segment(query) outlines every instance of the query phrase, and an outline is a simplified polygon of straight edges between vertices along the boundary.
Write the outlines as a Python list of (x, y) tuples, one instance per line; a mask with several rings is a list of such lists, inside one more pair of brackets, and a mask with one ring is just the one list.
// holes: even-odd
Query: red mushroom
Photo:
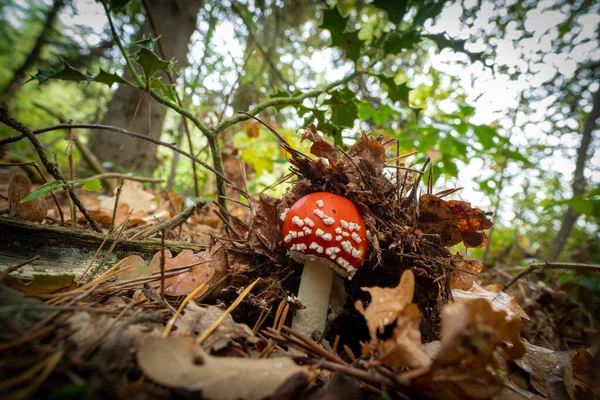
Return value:
[(332, 283), (333, 271), (344, 277), (351, 279), (363, 262), (367, 252), (366, 227), (358, 210), (350, 200), (335, 194), (324, 192), (318, 192), (302, 197), (290, 208), (285, 210), (281, 217), (284, 222), (282, 232), (283, 240), (289, 255), (298, 262), (304, 264), (298, 296), (305, 309), (299, 310), (294, 319), (292, 328), (310, 337), (314, 329), (322, 332), (325, 326)]

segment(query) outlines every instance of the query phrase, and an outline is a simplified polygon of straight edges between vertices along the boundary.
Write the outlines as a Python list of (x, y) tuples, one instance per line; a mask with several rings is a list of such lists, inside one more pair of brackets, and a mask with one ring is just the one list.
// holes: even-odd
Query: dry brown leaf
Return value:
[(373, 178), (379, 177), (386, 162), (386, 149), (381, 143), (372, 137), (367, 135), (363, 132), (361, 132), (361, 137), (356, 142), (351, 149), (351, 153), (358, 155), (358, 160), (366, 169), (370, 177)]
[(386, 326), (394, 323), (405, 307), (412, 302), (414, 294), (414, 275), (411, 270), (406, 270), (402, 275), (399, 284), (394, 288), (368, 287), (363, 287), (362, 290), (369, 292), (371, 296), (371, 301), (366, 310), (360, 300), (355, 303), (355, 307), (365, 318), (372, 341), (377, 339), (377, 332), (382, 333)]
[(491, 228), (492, 223), (486, 216), (485, 212), (479, 209), (472, 208), (469, 202), (453, 200), (447, 201), (430, 194), (426, 194), (420, 197), (419, 210), (419, 228), (424, 232), (430, 234), (438, 234), (440, 237), (444, 246), (449, 247), (464, 241), (465, 246), (476, 248), (485, 246), (488, 240), (487, 235), (482, 231)]
[(330, 165), (334, 164), (338, 161), (339, 157), (339, 153), (337, 148), (331, 143), (327, 141), (317, 132), (317, 128), (314, 124), (310, 124), (305, 130), (302, 136), (302, 141), (306, 139), (310, 140), (313, 144), (311, 145), (310, 152), (315, 155), (319, 157), (325, 158), (329, 161)]
[(149, 339), (137, 350), (137, 360), (142, 371), (152, 380), (167, 387), (178, 388), (193, 391), (202, 391), (203, 398), (215, 400), (225, 400), (240, 399), (257, 400), (266, 398), (276, 391), (278, 387), (294, 374), (301, 373), (308, 375), (308, 368), (296, 365), (291, 358), (256, 359), (233, 357), (215, 357), (208, 354), (199, 346), (195, 345), (191, 339), (178, 337), (171, 337), (162, 339)]
[(257, 253), (273, 258), (276, 251), (282, 247), (279, 246), (282, 241), (281, 230), (281, 226), (282, 222), (279, 217), (277, 207), (282, 201), (261, 193), (258, 201), (251, 200), (252, 204), (253, 215), (252, 222), (247, 238), (249, 246)]
[(525, 355), (521, 358), (514, 361), (518, 366), (529, 374), (530, 382), (537, 392), (547, 398), (558, 399), (574, 399), (574, 384), (572, 363), (571, 358), (568, 352), (558, 352), (534, 345), (527, 342), (523, 342), (526, 349)]
[(41, 222), (46, 218), (48, 211), (48, 206), (46, 201), (42, 196), (24, 203), (20, 202), (31, 192), (32, 184), (28, 177), (21, 175), (14, 175), (11, 180), (8, 188), (9, 208), (9, 215), (17, 217), (21, 219), (33, 222)]
[[(197, 337), (214, 324), (222, 315), (224, 311), (220, 308), (216, 306), (199, 307), (195, 302), (189, 302), (185, 308), (183, 316), (176, 321), (175, 326), (178, 328), (171, 334), (175, 336)], [(215, 352), (225, 348), (235, 341), (242, 340), (249, 343), (255, 343), (258, 339), (254, 335), (251, 329), (245, 324), (236, 323), (229, 313), (215, 330), (203, 343), (203, 347)]]
[(484, 299), (490, 303), (494, 310), (506, 312), (508, 319), (519, 318), (523, 318), (529, 321), (529, 317), (518, 303), (512, 294), (502, 292), (499, 285), (489, 285), (484, 288), (473, 282), (471, 289), (467, 291), (458, 289), (452, 289), (453, 298), (456, 302), (474, 299)]
[[(213, 259), (207, 251), (205, 251), (194, 254), (193, 251), (188, 249), (183, 251), (173, 258), (171, 252), (167, 250), (165, 252), (165, 271), (186, 266), (192, 266), (190, 271), (185, 271), (175, 276), (165, 279), (165, 294), (172, 296), (187, 295), (199, 287), (202, 283), (207, 282), (212, 278), (215, 273), (215, 269), (214, 265), (219, 262), (226, 263), (226, 261), (222, 258)], [(161, 268), (161, 253), (157, 252), (154, 256), (149, 266), (149, 270), (151, 274), (160, 272)], [(205, 288), (196, 294), (195, 298), (202, 296), (210, 286), (206, 284)], [(156, 282), (153, 286), (158, 287), (161, 282)]]
[(413, 369), (426, 368), (430, 366), (432, 361), (430, 357), (423, 351), (423, 347), (421, 341), (421, 334), (419, 327), (421, 320), (420, 313), (417, 306), (411, 303), (406, 306), (398, 316), (396, 329), (395, 327), (392, 338), (378, 343), (377, 348), (379, 356), (378, 360), (386, 365), (401, 367), (408, 367)]
[(259, 123), (256, 121), (252, 120), (248, 122), (247, 122), (245, 126), (245, 130), (248, 138), (255, 138), (259, 136)]
[(483, 268), (483, 264), (477, 260), (466, 260), (458, 253), (456, 253), (451, 260), (453, 268), (450, 278), (450, 285), (451, 289), (469, 290), (473, 285), (475, 279), (477, 279)]
[(577, 399), (592, 398), (600, 398), (600, 380), (594, 380), (593, 373), (595, 361), (591, 353), (586, 349), (580, 348), (578, 351), (573, 353), (571, 357), (572, 361), (572, 367)]
[(495, 365), (494, 353), (498, 348), (502, 349), (507, 359), (516, 359), (524, 355), (525, 349), (519, 337), (520, 327), (520, 320), (507, 320), (505, 311), (494, 311), (488, 302), (483, 298), (446, 305), (442, 312), (441, 343), (439, 351), (430, 369), (404, 373), (403, 377), (411, 381), (411, 386), (419, 392), (430, 393), (437, 398), (458, 400), (467, 399), (485, 399), (490, 398), (501, 392), (505, 384), (504, 380), (494, 369)]
[(119, 269), (123, 270), (128, 267), (128, 269), (122, 272), (117, 275), (117, 281), (126, 281), (146, 276), (150, 274), (148, 265), (143, 258), (137, 255), (129, 256), (122, 260)]
[[(147, 214), (154, 212), (157, 208), (157, 203), (155, 199), (155, 195), (145, 190), (142, 184), (139, 182), (129, 180), (125, 180), (121, 192), (119, 199), (119, 204), (127, 204), (136, 211), (134, 213), (143, 212)], [(100, 208), (113, 211), (116, 197), (112, 196), (103, 199), (100, 203)]]

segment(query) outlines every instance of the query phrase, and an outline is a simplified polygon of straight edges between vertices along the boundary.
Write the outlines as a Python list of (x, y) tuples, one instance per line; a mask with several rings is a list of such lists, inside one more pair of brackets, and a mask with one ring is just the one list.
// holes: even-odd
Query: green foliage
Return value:
[(375, 0), (372, 4), (376, 7), (385, 10), (391, 23), (398, 24), (403, 21), (402, 20), (407, 10), (409, 1), (407, 0)]
[(100, 181), (97, 179), (81, 179), (77, 180), (74, 180), (62, 182), (63, 181), (51, 181), (44, 184), (24, 198), (20, 203), (24, 203), (36, 199), (49, 193), (53, 191), (80, 183), (82, 183), (82, 189), (89, 191), (101, 191), (102, 187)]
[(46, 82), (51, 79), (76, 82), (84, 82), (88, 83), (95, 82), (102, 83), (110, 87), (115, 83), (122, 83), (134, 86), (116, 73), (110, 73), (100, 68), (99, 74), (93, 75), (88, 72), (82, 72), (72, 67), (62, 59), (62, 68), (58, 70), (50, 69), (38, 69), (37, 74), (31, 76), (30, 80), (36, 80), (41, 84)]
[(356, 62), (360, 56), (363, 41), (359, 39), (358, 30), (348, 31), (346, 29), (348, 23), (349, 17), (343, 17), (339, 11), (338, 7), (335, 5), (332, 9), (323, 9), (323, 23), (318, 27), (329, 31), (331, 36), (331, 43), (332, 47), (338, 47), (344, 50), (347, 57), (352, 61)]
[(174, 63), (171, 59), (171, 61), (164, 60), (157, 55), (154, 51), (145, 47), (140, 47), (140, 49), (136, 52), (132, 58), (142, 68), (146, 82), (149, 83), (151, 78), (159, 71), (164, 71), (171, 75)]

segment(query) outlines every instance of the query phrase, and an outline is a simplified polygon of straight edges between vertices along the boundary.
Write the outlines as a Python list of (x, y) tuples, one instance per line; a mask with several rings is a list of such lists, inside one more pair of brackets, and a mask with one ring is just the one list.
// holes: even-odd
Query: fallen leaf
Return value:
[[(155, 199), (155, 195), (145, 190), (143, 186), (140, 182), (125, 179), (119, 199), (119, 204), (127, 204), (137, 212), (143, 211), (147, 214), (153, 212), (157, 209), (157, 203)], [(111, 196), (103, 199), (100, 204), (101, 208), (112, 211), (114, 208), (115, 200), (115, 196)]]
[[(494, 370), (495, 364), (494, 352), (500, 348), (507, 359), (516, 359), (524, 355), (525, 349), (519, 337), (520, 327), (520, 319), (506, 320), (506, 312), (493, 310), (489, 303), (481, 298), (446, 305), (442, 311), (441, 342), (436, 358), (429, 369), (412, 371), (401, 375), (402, 378), (409, 380), (412, 387), (420, 393), (430, 393), (437, 398), (450, 399), (480, 399), (491, 398), (501, 392), (506, 382), (499, 373)], [(435, 352), (433, 347), (430, 351)]]
[[(216, 306), (199, 307), (195, 302), (189, 302), (186, 306), (182, 317), (177, 320), (175, 324), (177, 330), (172, 333), (175, 336), (188, 336), (195, 338), (201, 334), (214, 324), (222, 315), (224, 311), (220, 308)], [(251, 329), (245, 324), (236, 323), (229, 313), (212, 334), (203, 342), (203, 346), (215, 352), (225, 348), (233, 342), (242, 340), (247, 342), (254, 343), (258, 340), (254, 335)]]
[(484, 299), (491, 305), (494, 310), (506, 312), (508, 319), (521, 318), (529, 320), (530, 318), (517, 302), (513, 295), (502, 292), (499, 285), (489, 285), (484, 288), (473, 282), (471, 289), (467, 291), (458, 289), (452, 289), (452, 294), (455, 301), (456, 302), (475, 299)]
[(421, 334), (419, 327), (421, 320), (421, 316), (417, 306), (411, 303), (406, 306), (398, 316), (396, 326), (391, 339), (379, 342), (377, 348), (379, 356), (378, 360), (384, 364), (399, 367), (408, 367), (412, 369), (425, 368), (430, 367), (432, 360), (423, 350), (421, 339)]
[(9, 208), (9, 215), (17, 217), (21, 219), (33, 222), (41, 222), (46, 218), (48, 211), (48, 206), (46, 201), (42, 196), (23, 203), (20, 202), (31, 193), (32, 184), (29, 178), (23, 175), (14, 175), (11, 180), (8, 188)]
[(394, 288), (368, 287), (363, 287), (362, 290), (369, 292), (371, 296), (371, 303), (365, 308), (360, 300), (355, 303), (355, 307), (365, 318), (372, 341), (377, 339), (377, 332), (382, 333), (385, 327), (395, 322), (398, 317), (406, 306), (412, 302), (414, 294), (414, 274), (409, 269), (403, 272), (398, 285)]
[(245, 130), (248, 138), (255, 138), (259, 136), (259, 123), (256, 121), (252, 120), (248, 122), (247, 122), (245, 126)]
[(334, 164), (338, 161), (339, 157), (339, 153), (337, 149), (334, 145), (327, 141), (317, 132), (317, 128), (314, 124), (310, 124), (305, 130), (302, 136), (302, 140), (309, 139), (312, 143), (310, 150), (311, 153), (319, 157), (325, 158), (329, 161), (330, 165)]
[(587, 349), (580, 348), (578, 351), (573, 353), (571, 357), (574, 381), (576, 392), (576, 398), (580, 399), (589, 398), (600, 398), (600, 381), (596, 379), (592, 376), (595, 362), (594, 357)]
[(274, 257), (274, 253), (280, 249), (280, 243), (282, 242), (281, 229), (282, 222), (277, 211), (277, 207), (281, 200), (269, 196), (261, 193), (258, 201), (251, 200), (252, 204), (253, 216), (251, 225), (248, 233), (247, 240), (249, 245), (256, 253), (264, 255), (268, 257)]
[(51, 275), (45, 274), (34, 274), (26, 281), (21, 278), (9, 275), (4, 278), (3, 282), (25, 294), (49, 294), (56, 293), (60, 291), (74, 289), (76, 286), (74, 275), (70, 274)]
[(201, 391), (204, 398), (215, 400), (227, 400), (243, 398), (250, 400), (258, 400), (269, 396), (275, 392), (279, 386), (293, 375), (299, 373), (309, 374), (307, 367), (299, 366), (294, 363), (291, 358), (256, 359), (232, 357), (215, 357), (208, 354), (199, 346), (195, 345), (192, 339), (177, 337), (150, 339), (143, 343), (137, 352), (137, 361), (142, 371), (152, 380), (164, 386), (192, 391)]
[(450, 278), (450, 285), (451, 289), (469, 290), (473, 285), (474, 281), (480, 274), (483, 268), (483, 264), (477, 260), (465, 260), (458, 252), (451, 258), (452, 267), (453, 267)]
[[(218, 259), (214, 260), (207, 251), (205, 251), (194, 254), (193, 251), (188, 249), (181, 252), (173, 259), (171, 252), (167, 250), (165, 252), (165, 271), (186, 266), (190, 266), (190, 270), (181, 272), (180, 274), (165, 279), (165, 294), (172, 296), (187, 295), (199, 287), (202, 283), (207, 282), (212, 278), (215, 272), (215, 264), (219, 263), (226, 264), (226, 260), (222, 256)], [(149, 266), (150, 275), (160, 272), (161, 268), (161, 252), (157, 252), (154, 256)], [(210, 286), (206, 284), (205, 288), (195, 295), (195, 298), (202, 296)], [(160, 281), (153, 284), (156, 288), (160, 286)], [(225, 253), (221, 251), (217, 253)]]
[(356, 142), (351, 149), (351, 153), (358, 155), (358, 160), (367, 170), (370, 177), (379, 177), (386, 162), (386, 148), (376, 139), (361, 132), (361, 137)]
[(465, 246), (474, 248), (483, 247), (487, 244), (488, 239), (483, 230), (489, 229), (493, 224), (486, 216), (484, 211), (471, 207), (470, 203), (462, 201), (453, 200), (447, 201), (430, 194), (426, 194), (421, 196), (419, 204), (419, 228), (425, 233), (439, 235), (444, 246), (449, 247), (464, 241)]
[(530, 382), (534, 389), (546, 398), (559, 399), (574, 399), (574, 387), (573, 370), (570, 356), (568, 352), (558, 352), (534, 345), (524, 341), (523, 343), (526, 349), (525, 355), (521, 358), (514, 361), (520, 368), (529, 374)]
[(137, 255), (129, 256), (122, 260), (119, 269), (122, 270), (126, 270), (117, 275), (117, 281), (126, 281), (146, 276), (150, 274), (148, 265), (143, 258)]

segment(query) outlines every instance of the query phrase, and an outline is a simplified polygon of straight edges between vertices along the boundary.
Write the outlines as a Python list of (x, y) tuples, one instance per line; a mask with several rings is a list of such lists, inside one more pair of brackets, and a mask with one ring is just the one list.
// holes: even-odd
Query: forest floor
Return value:
[[(406, 164), (407, 155), (386, 159), (390, 144), (364, 134), (350, 150), (341, 152), (309, 127), (302, 137), (313, 143), (310, 158), (281, 143), (290, 156), (294, 181), (282, 199), (231, 187), (229, 209), (207, 201), (188, 202), (177, 193), (148, 189), (126, 176), (114, 195), (75, 190), (83, 206), (103, 231), (95, 234), (81, 211), (72, 225), (70, 202), (64, 191), (25, 202), (20, 201), (40, 187), (13, 166), (0, 166), (0, 241), (0, 318), (2, 322), (0, 352), (0, 393), (3, 398), (126, 398), (287, 399), (432, 398), (455, 399), (588, 399), (600, 397), (599, 340), (593, 302), (580, 287), (542, 282), (533, 274), (514, 280), (512, 274), (448, 250), (459, 243), (467, 248), (486, 246), (492, 216), (464, 201), (446, 200), (456, 189), (434, 191), (431, 181), (420, 183), (428, 167)], [(351, 281), (335, 278), (326, 328), (309, 337), (290, 327), (302, 305), (296, 296), (303, 267), (288, 256), (281, 232), (285, 214), (302, 196), (316, 192), (340, 194), (353, 202), (363, 218), (369, 250), (362, 266)]]

